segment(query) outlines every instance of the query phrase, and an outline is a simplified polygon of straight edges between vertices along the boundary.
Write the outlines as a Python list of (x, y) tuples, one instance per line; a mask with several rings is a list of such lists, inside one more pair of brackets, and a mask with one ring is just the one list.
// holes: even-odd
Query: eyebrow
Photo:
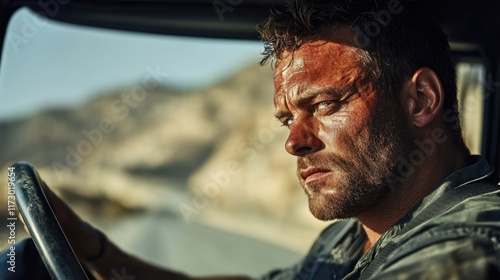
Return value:
[[(310, 103), (314, 99), (320, 96), (327, 95), (332, 96), (338, 98), (340, 102), (345, 95), (345, 94), (349, 92), (352, 87), (348, 86), (344, 88), (331, 87), (323, 88), (318, 90), (304, 91), (301, 96), (294, 100), (292, 100), (292, 103), (298, 106), (302, 106)], [(278, 120), (291, 114), (288, 110), (278, 110), (275, 114), (275, 118)]]
[(275, 116), (276, 119), (281, 120), (281, 118), (282, 118), (290, 115), (291, 114), (287, 111), (280, 110), (282, 111), (277, 111), (274, 116)]
[(325, 88), (317, 90), (306, 91), (299, 97), (295, 100), (292, 100), (295, 104), (300, 105), (308, 104), (309, 103), (314, 99), (318, 97), (326, 95), (331, 96), (340, 100), (344, 93), (348, 92), (348, 88), (344, 88), (342, 89), (330, 87), (329, 88)]

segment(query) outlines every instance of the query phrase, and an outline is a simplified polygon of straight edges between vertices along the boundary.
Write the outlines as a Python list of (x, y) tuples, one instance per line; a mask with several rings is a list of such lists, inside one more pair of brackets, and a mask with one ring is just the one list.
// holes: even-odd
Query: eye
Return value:
[(336, 108), (339, 103), (338, 101), (334, 100), (327, 100), (316, 103), (314, 107), (314, 111), (319, 114), (327, 114), (331, 111)]
[(322, 110), (327, 108), (331, 105), (335, 103), (335, 101), (331, 100), (326, 100), (328, 101), (323, 101), (318, 103), (316, 106), (317, 110)]
[(289, 117), (287, 117), (280, 119), (280, 121), (282, 125), (283, 126), (288, 127), (292, 124), (293, 120), (293, 117), (291, 116)]

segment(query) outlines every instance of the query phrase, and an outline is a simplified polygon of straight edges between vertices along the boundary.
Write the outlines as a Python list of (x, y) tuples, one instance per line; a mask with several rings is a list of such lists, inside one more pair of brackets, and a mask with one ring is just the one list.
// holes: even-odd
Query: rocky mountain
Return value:
[[(165, 88), (146, 91), (137, 87), (104, 95), (79, 108), (50, 110), (22, 120), (0, 124), (0, 165), (5, 176), (6, 167), (19, 160), (29, 161), (37, 167), (45, 181), (54, 189), (68, 198), (77, 197), (79, 201), (89, 201), (93, 215), (104, 215), (117, 209), (161, 211), (179, 216), (187, 223), (195, 219), (245, 232), (249, 226), (245, 221), (256, 220), (279, 227), (291, 227), (314, 232), (323, 225), (314, 220), (307, 209), (307, 202), (295, 174), (295, 159), (286, 153), (283, 146), (287, 133), (274, 119), (272, 101), (273, 90), (271, 69), (262, 67), (252, 66), (207, 89), (185, 92)], [(6, 180), (1, 180), (0, 185), (4, 194)], [(227, 225), (229, 220), (238, 224)]]

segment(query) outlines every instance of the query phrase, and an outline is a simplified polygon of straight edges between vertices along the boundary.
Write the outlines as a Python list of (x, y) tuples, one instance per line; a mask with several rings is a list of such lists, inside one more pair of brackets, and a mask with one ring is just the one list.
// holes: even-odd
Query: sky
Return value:
[(162, 85), (185, 89), (198, 88), (212, 84), (236, 71), (253, 63), (258, 63), (263, 44), (257, 41), (208, 39), (174, 36), (143, 34), (84, 27), (50, 21), (36, 16), (25, 8), (16, 13), (9, 24), (0, 65), (0, 121), (22, 118), (48, 108), (58, 107), (77, 106), (90, 100), (99, 93), (140, 84), (151, 69), (163, 73)]

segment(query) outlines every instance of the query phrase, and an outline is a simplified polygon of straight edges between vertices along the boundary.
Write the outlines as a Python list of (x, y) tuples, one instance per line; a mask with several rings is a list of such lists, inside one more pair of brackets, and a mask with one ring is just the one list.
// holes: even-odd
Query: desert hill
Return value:
[[(188, 223), (194, 220), (273, 239), (270, 227), (279, 230), (293, 228), (302, 231), (299, 236), (314, 236), (322, 225), (308, 213), (306, 198), (295, 176), (295, 159), (286, 153), (283, 146), (287, 133), (273, 117), (272, 94), (272, 71), (268, 68), (252, 66), (207, 89), (185, 92), (162, 88), (135, 95), (133, 89), (108, 93), (79, 108), (50, 110), (22, 120), (0, 124), (0, 163), (4, 173), (7, 166), (19, 160), (29, 161), (37, 167), (45, 181), (54, 189), (68, 198), (77, 197), (79, 201), (92, 201), (90, 217), (116, 213), (116, 205), (125, 213), (131, 210), (163, 212), (178, 216)], [(250, 221), (262, 222), (268, 230), (249, 225)], [(308, 242), (295, 247), (302, 248), (309, 246)], [(5, 189), (5, 180), (1, 180), (0, 185)]]

